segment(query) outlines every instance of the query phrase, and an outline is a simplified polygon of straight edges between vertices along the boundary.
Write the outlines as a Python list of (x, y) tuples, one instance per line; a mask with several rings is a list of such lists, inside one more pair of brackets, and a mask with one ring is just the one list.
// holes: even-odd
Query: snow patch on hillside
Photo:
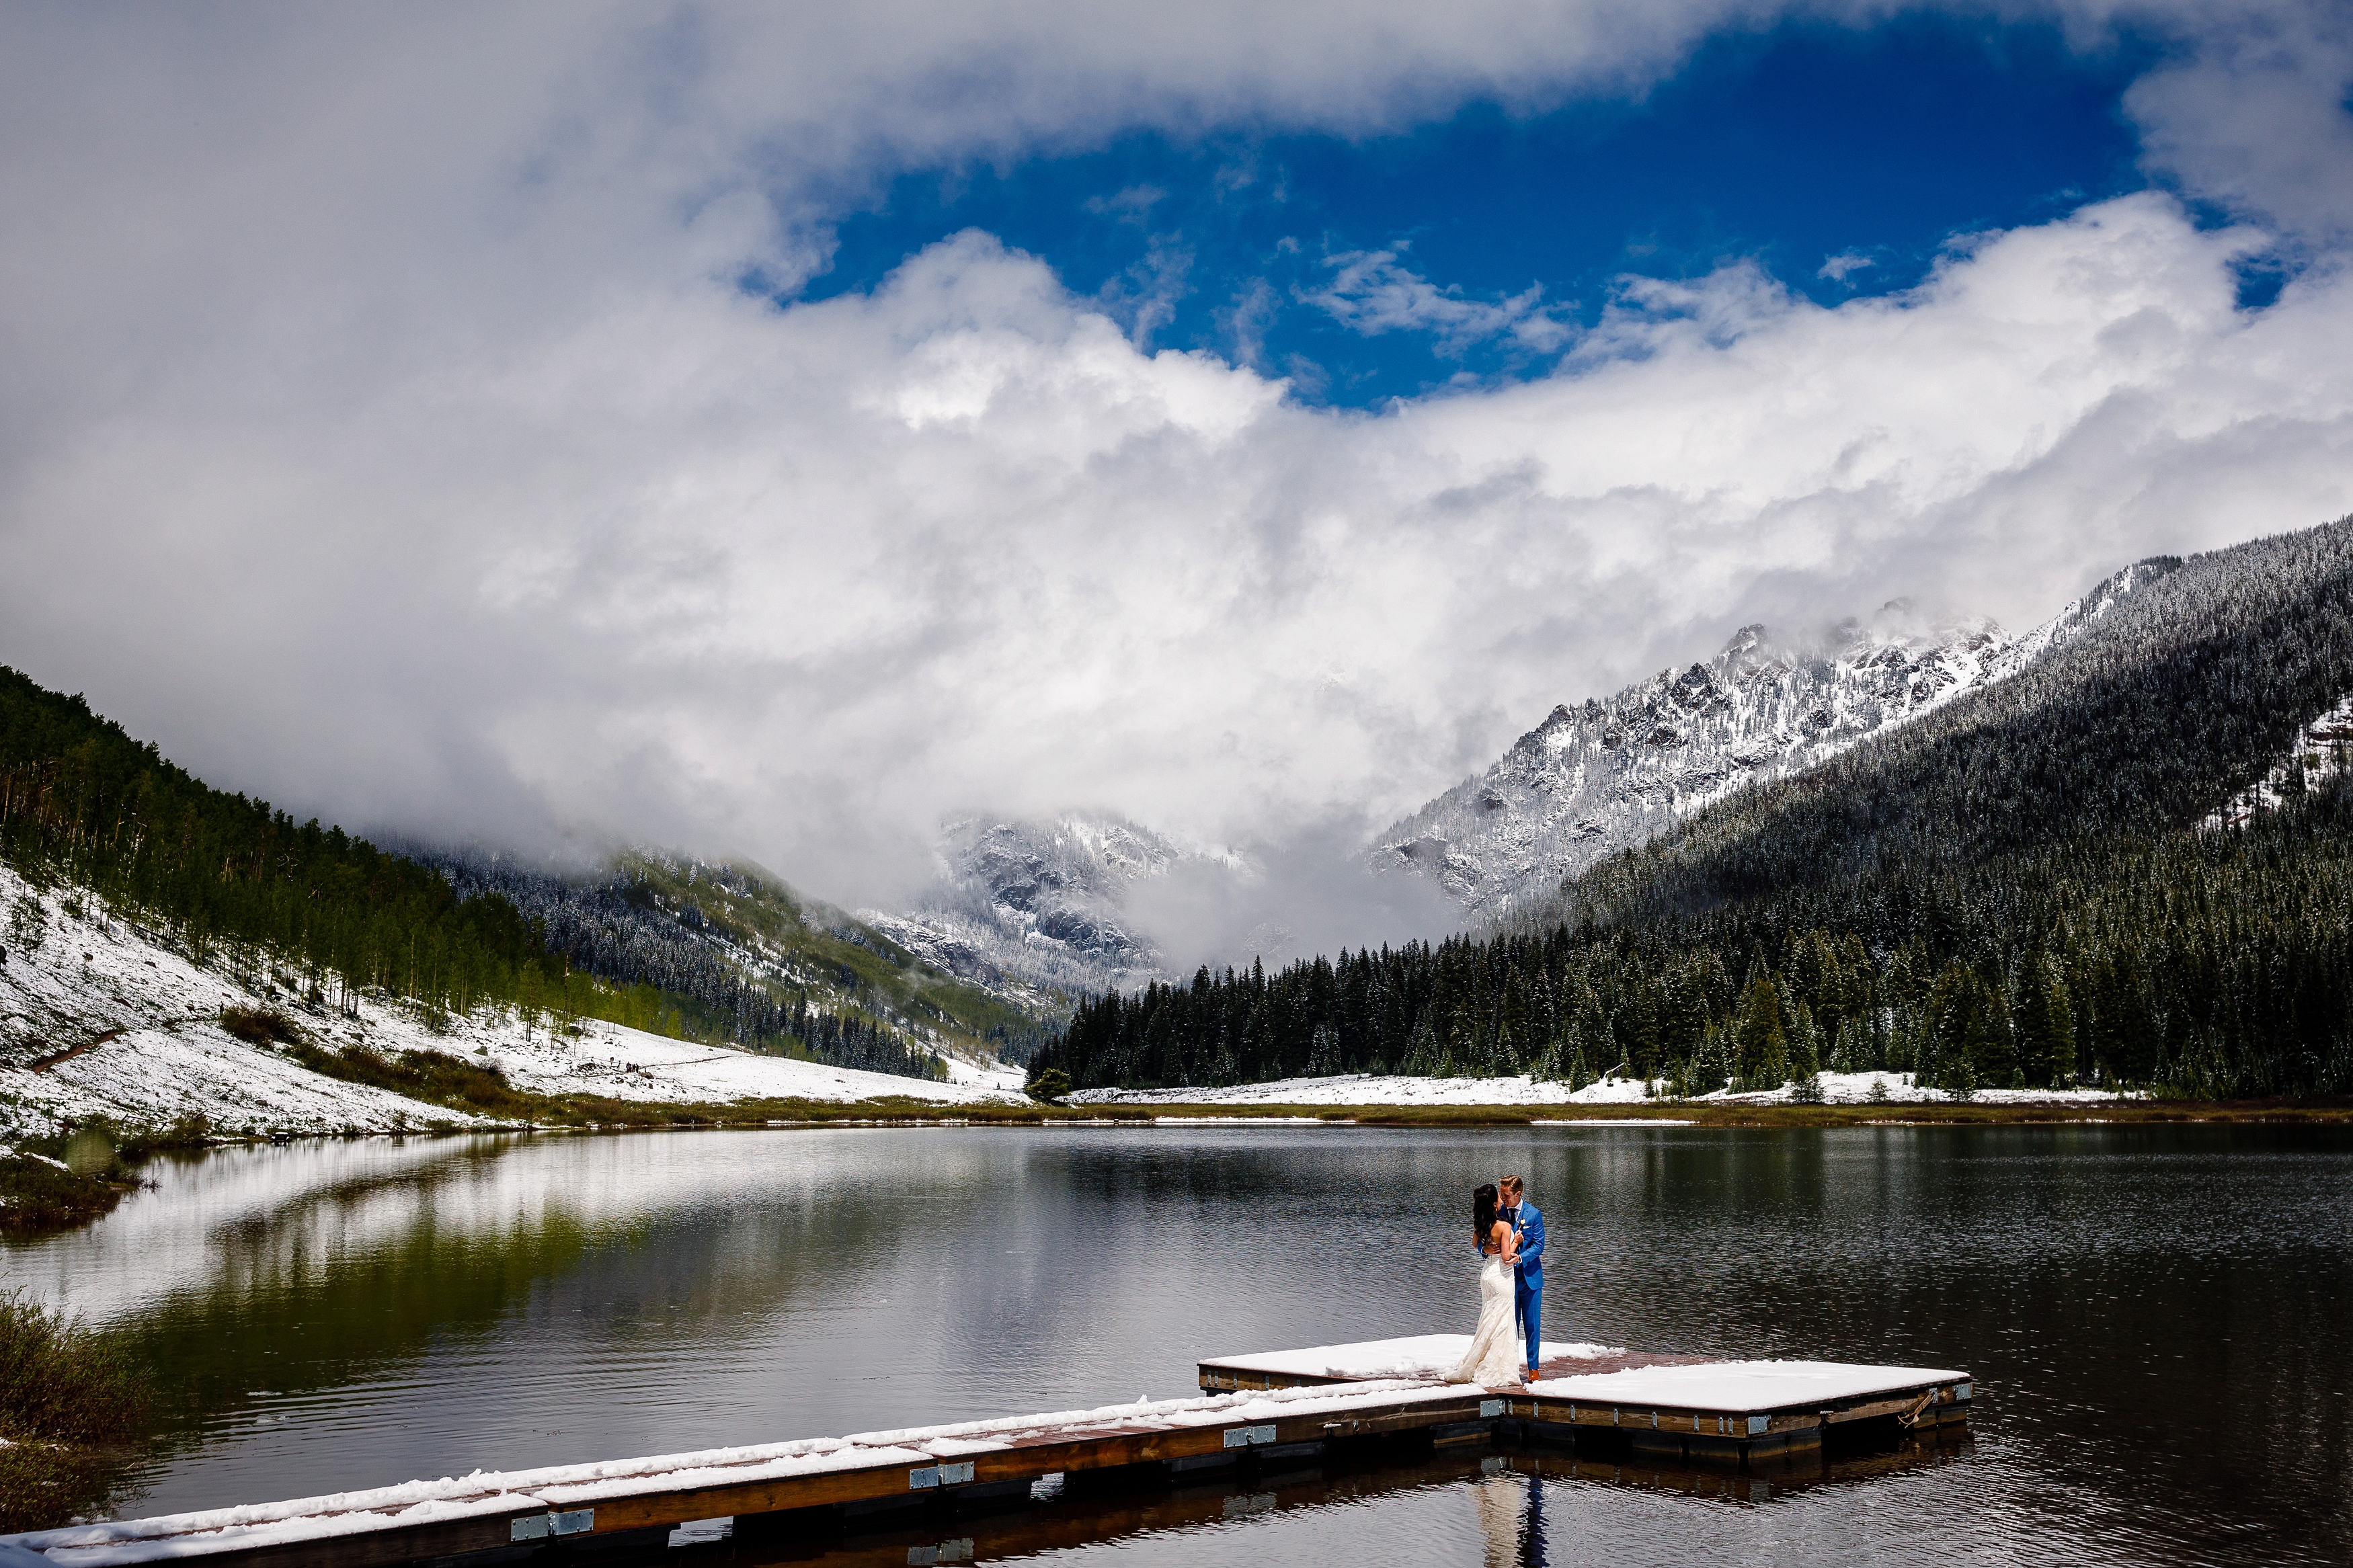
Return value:
[[(1438, 1079), (1399, 1076), (1344, 1075), (1223, 1087), (1126, 1090), (1103, 1088), (1075, 1092), (1065, 1099), (1075, 1105), (1558, 1106), (1707, 1104), (1769, 1105), (1794, 1101), (1794, 1084), (1773, 1091), (1718, 1092), (1680, 1102), (1662, 1099), (1664, 1085), (1611, 1077), (1573, 1090), (1567, 1083), (1525, 1076), (1480, 1079)], [(1820, 1075), (1824, 1102), (1841, 1104), (1917, 1104), (1954, 1102), (1949, 1092), (1916, 1085), (1909, 1074), (1891, 1072)], [(2115, 1093), (2090, 1089), (2043, 1090), (1979, 1089), (1973, 1101), (1989, 1104), (2075, 1104), (2115, 1101)]]
[(195, 964), (167, 939), (110, 918), (85, 895), (79, 918), (68, 910), (70, 893), (33, 891), (11, 868), (0, 866), (0, 910), (30, 898), (40, 908), (45, 936), (37, 948), (12, 934), (0, 967), (0, 1135), (40, 1135), (95, 1115), (157, 1126), (201, 1115), (220, 1133), (315, 1133), (488, 1125), (484, 1119), (390, 1091), (314, 1074), (276, 1049), (247, 1043), (219, 1026), (223, 1007), (275, 1006), (322, 1047), (362, 1045), (382, 1053), (429, 1048), (499, 1068), (518, 1089), (552, 1095), (586, 1092), (634, 1102), (726, 1103), (756, 1099), (798, 1099), (839, 1103), (896, 1097), (946, 1105), (1022, 1100), (1019, 1071), (949, 1059), (950, 1082), (944, 1084), (693, 1044), (603, 1023), (587, 1023), (576, 1038), (526, 1026), (506, 1011), (454, 1019), (438, 1033), (403, 1007), (363, 1000), (353, 1016), (301, 1006), (290, 984), (248, 990), (217, 971)]
[(2306, 790), (2353, 767), (2353, 695), (2349, 695), (2300, 731), (2285, 753), (2264, 776), (2208, 816), (2200, 826), (2208, 830), (2241, 826), (2260, 812), (2274, 809)]

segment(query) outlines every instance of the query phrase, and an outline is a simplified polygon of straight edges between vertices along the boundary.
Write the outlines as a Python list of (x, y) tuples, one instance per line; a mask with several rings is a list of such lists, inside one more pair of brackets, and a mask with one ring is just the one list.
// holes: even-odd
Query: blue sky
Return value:
[[(1821, 304), (1913, 287), (1953, 236), (2034, 223), (2146, 184), (2120, 95), (2162, 52), (2128, 34), (2078, 53), (2052, 27), (1913, 14), (1862, 32), (1809, 21), (1710, 38), (1672, 77), (1639, 96), (1587, 94), (1543, 114), (1519, 115), (1474, 100), (1442, 122), (1388, 136), (1131, 133), (1082, 153), (913, 170), (839, 223), (833, 263), (800, 297), (869, 290), (910, 254), (960, 229), (979, 228), (1047, 261), (1071, 290), (1100, 300), (1140, 343), (1214, 352), (1289, 377), (1303, 400), (1366, 406), (1448, 384), (1544, 373), (1567, 342), (1541, 320), (1590, 325), (1621, 273), (1684, 279), (1746, 258)], [(1368, 314), (1365, 289), (1416, 279), (1467, 306), (1447, 331), (1427, 321), (1430, 294)]]

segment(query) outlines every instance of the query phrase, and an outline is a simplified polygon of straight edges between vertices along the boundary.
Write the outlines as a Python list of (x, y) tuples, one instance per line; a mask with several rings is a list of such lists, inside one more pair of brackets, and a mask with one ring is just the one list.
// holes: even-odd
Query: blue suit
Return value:
[(1535, 1205), (1526, 1203), (1500, 1212), (1511, 1227), (1522, 1232), (1515, 1279), (1515, 1300), (1518, 1321), (1525, 1335), (1528, 1375), (1533, 1379), (1539, 1375), (1541, 1342), (1540, 1330), (1543, 1285), (1543, 1254), (1546, 1243), (1546, 1229), (1542, 1214)]

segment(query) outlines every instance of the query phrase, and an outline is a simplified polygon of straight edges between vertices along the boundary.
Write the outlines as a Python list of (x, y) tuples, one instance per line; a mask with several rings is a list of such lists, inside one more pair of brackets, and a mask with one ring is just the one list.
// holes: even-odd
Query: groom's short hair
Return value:
[(1518, 1174), (1508, 1174), (1502, 1178), (1499, 1185), (1504, 1192), (1517, 1194), (1523, 1191), (1524, 1183)]

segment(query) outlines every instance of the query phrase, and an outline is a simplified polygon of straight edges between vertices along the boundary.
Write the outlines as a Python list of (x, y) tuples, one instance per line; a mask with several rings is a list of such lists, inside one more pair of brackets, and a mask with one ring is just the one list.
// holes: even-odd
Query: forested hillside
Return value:
[(2340, 757), (2295, 763), (2280, 804), (2232, 826), (2202, 826), (2223, 802), (2277, 768), (2305, 726), (2353, 689), (2353, 520), (2189, 560), (2028, 670), (1806, 774), (1738, 795), (1569, 882), (1542, 914), (1498, 934), (1297, 965), (1277, 975), (1198, 973), (1191, 985), (1103, 998), (1082, 1010), (1048, 1060), (1082, 1086), (1216, 1083), (1357, 1070), (1588, 1077), (1609, 1068), (1663, 1075), (1678, 1092), (1779, 1084), (1816, 1068), (1913, 1069), (1949, 1089), (2095, 1081), (2216, 1095), (2341, 1093), (2353, 1089), (2353, 801)]
[(265, 803), (214, 790), (90, 711), (82, 699), (47, 691), (12, 669), (0, 668), (0, 852), (36, 885), (64, 883), (105, 900), (123, 916), (170, 931), (197, 958), (253, 969), (264, 950), (301, 971), (312, 1001), (332, 1005), (349, 990), (376, 990), (413, 998), (426, 1006), (459, 1010), (498, 1002), (642, 1025), (651, 1021), (659, 999), (604, 987), (547, 952), (537, 931), (503, 899), (464, 900), (437, 873), (313, 821), (299, 825)]
[(2117, 604), (2098, 626), (2002, 681), (1784, 784), (1737, 797), (1565, 885), (1560, 899), (1535, 913), (1537, 924), (1644, 922), (1734, 901), (1960, 866), (2077, 837), (2186, 828), (2272, 767), (2303, 725), (2353, 689), (2353, 519), (2189, 559)]
[(543, 931), (546, 945), (575, 967), (628, 984), (651, 984), (677, 1002), (686, 1028), (760, 1046), (791, 1041), (839, 1065), (906, 1073), (921, 1067), (926, 1040), (974, 1047), (1018, 1062), (1044, 1035), (1044, 1024), (982, 988), (944, 973), (864, 922), (802, 896), (758, 868), (635, 852), (622, 855), (607, 873), (565, 878), (502, 858), (417, 848), (404, 851), (443, 873), (462, 894), (491, 893), (511, 902)]
[[(174, 940), (195, 960), (248, 975), (293, 968), (307, 1005), (335, 1009), (360, 993), (408, 1001), (429, 1017), (500, 1005), (557, 1020), (586, 1017), (915, 1076), (935, 1076), (935, 1046), (1015, 1041), (1030, 1022), (982, 992), (930, 972), (870, 932), (865, 945), (808, 921), (783, 885), (745, 871), (636, 858), (612, 878), (575, 882), (522, 870), (427, 863), (208, 786), (91, 711), (82, 699), (49, 692), (13, 669), (0, 668), (0, 855), (36, 886), (65, 886)], [(32, 942), (37, 910), (27, 900), (0, 942)], [(700, 905), (679, 890), (700, 884)]]

